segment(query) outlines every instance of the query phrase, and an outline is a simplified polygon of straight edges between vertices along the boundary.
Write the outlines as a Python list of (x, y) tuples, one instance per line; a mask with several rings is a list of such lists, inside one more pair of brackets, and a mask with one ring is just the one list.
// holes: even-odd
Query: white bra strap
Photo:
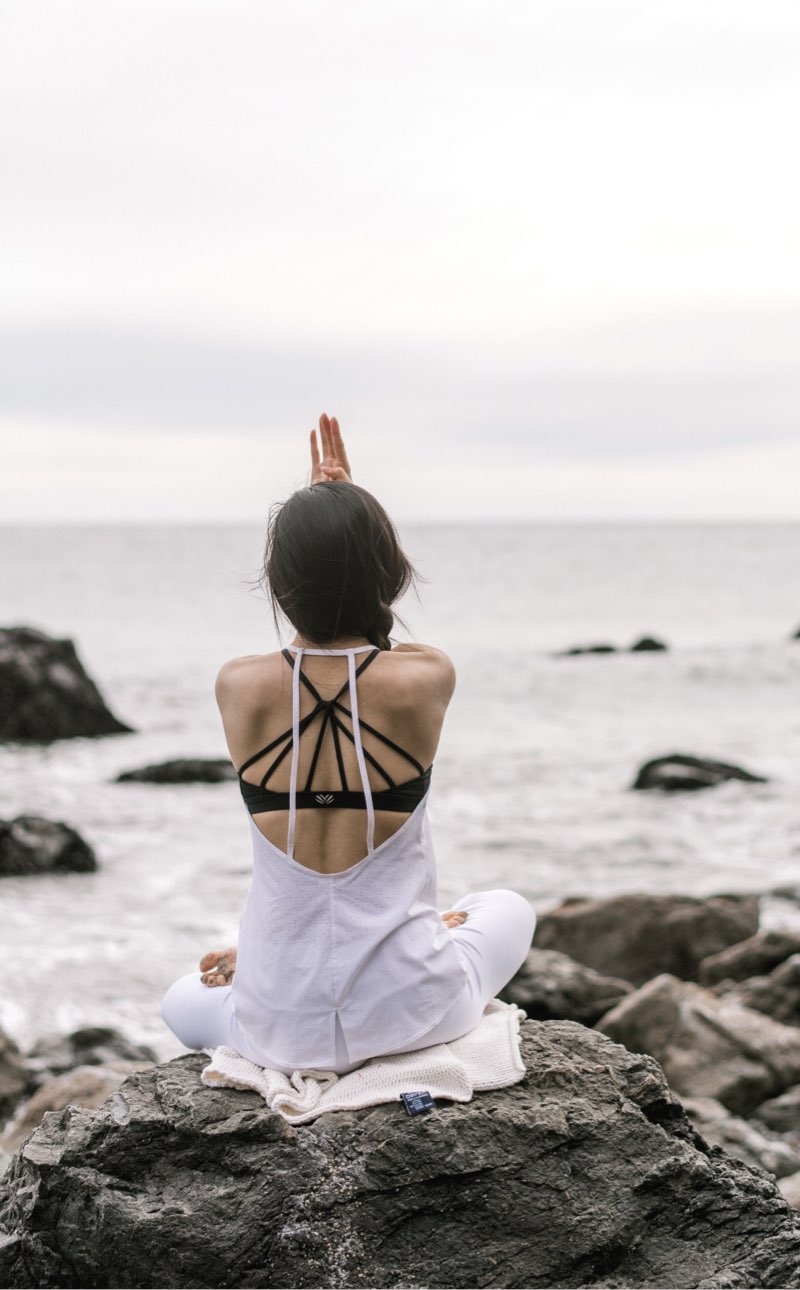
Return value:
[(291, 859), (294, 855), (294, 845), (297, 807), (296, 802), (299, 756), (300, 692), (300, 671), (303, 652), (303, 648), (298, 648), (292, 675), (292, 751), (290, 781), (290, 797), (287, 844), (287, 854)]
[(348, 657), (349, 683), (349, 693), (351, 709), (354, 743), (366, 804), (367, 820), (367, 853), (370, 854), (374, 849), (374, 808), (362, 743), (360, 726), (358, 714), (358, 706), (356, 686), (356, 672), (354, 652), (349, 652)]

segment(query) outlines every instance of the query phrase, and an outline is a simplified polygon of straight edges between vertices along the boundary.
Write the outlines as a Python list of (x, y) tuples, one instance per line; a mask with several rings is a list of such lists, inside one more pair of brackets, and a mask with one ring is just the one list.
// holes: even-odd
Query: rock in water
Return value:
[(755, 1116), (769, 1128), (778, 1133), (792, 1133), (800, 1136), (800, 1083), (788, 1089), (785, 1093), (758, 1106)]
[(237, 779), (236, 771), (228, 759), (176, 759), (120, 773), (116, 778), (117, 783), (132, 782), (169, 784), (214, 783)]
[(746, 1007), (755, 1009), (787, 1025), (800, 1026), (800, 954), (794, 954), (767, 975), (747, 979), (725, 992), (725, 997), (735, 998)]
[(523, 1023), (523, 1052), (529, 1072), (522, 1083), (409, 1119), (398, 1102), (349, 1113), (329, 1113), (307, 1126), (289, 1127), (255, 1093), (207, 1089), (198, 1082), (205, 1056), (185, 1057), (132, 1076), (101, 1110), (51, 1114), (22, 1148), (0, 1188), (0, 1284), (5, 1286), (232, 1287), (549, 1287), (790, 1286), (800, 1279), (800, 1220), (768, 1177), (707, 1146), (694, 1132), (657, 1066), (573, 1022)]
[(613, 652), (617, 652), (617, 647), (609, 643), (599, 643), (595, 644), (582, 646), (574, 646), (556, 653), (556, 657), (569, 657), (590, 654), (609, 654)]
[(662, 896), (632, 893), (604, 900), (573, 899), (540, 916), (535, 935), (536, 948), (557, 950), (600, 973), (640, 985), (664, 971), (685, 979), (695, 979), (701, 960), (757, 932), (760, 907), (757, 895), (720, 895), (703, 899), (676, 895)]
[(631, 652), (656, 651), (665, 651), (669, 648), (666, 643), (657, 638), (649, 637), (646, 636), (639, 639), (629, 647)]
[(658, 1060), (674, 1092), (684, 1096), (716, 1099), (736, 1115), (747, 1116), (761, 1103), (800, 1082), (800, 1032), (725, 997), (721, 999), (701, 987), (665, 974), (656, 978), (627, 997), (599, 1022), (597, 1028), (634, 1052), (647, 1053)]
[(501, 992), (500, 997), (521, 1007), (532, 1020), (570, 1020), (591, 1026), (634, 988), (630, 983), (615, 978), (605, 977), (557, 951), (534, 948), (530, 950), (522, 967)]
[(23, 1058), (15, 1042), (0, 1027), (0, 1122), (9, 1116), (20, 1099), (24, 1097), (30, 1086), (31, 1079)]
[(699, 1133), (709, 1145), (718, 1146), (748, 1165), (763, 1169), (777, 1178), (788, 1177), (800, 1172), (800, 1150), (774, 1133), (739, 1117), (731, 1115), (721, 1103), (711, 1098), (683, 1098), (683, 1106)]
[(146, 1045), (131, 1042), (118, 1029), (111, 1027), (82, 1027), (66, 1035), (57, 1035), (41, 1039), (26, 1053), (26, 1064), (35, 1082), (40, 1084), (79, 1066), (106, 1065), (122, 1062), (153, 1063), (156, 1059), (155, 1053)]
[(800, 933), (789, 930), (764, 930), (743, 941), (704, 959), (699, 966), (698, 979), (701, 984), (712, 986), (723, 981), (743, 981), (748, 978), (765, 975), (792, 955), (800, 953)]
[(685, 754), (673, 754), (650, 760), (641, 767), (631, 787), (636, 790), (657, 789), (664, 791), (692, 791), (713, 786), (730, 779), (752, 782), (767, 782), (766, 777), (752, 773), (732, 764)]
[(131, 728), (115, 718), (106, 706), (96, 686), (87, 675), (70, 640), (55, 638), (30, 627), (0, 628), (0, 741), (31, 741), (47, 743), (58, 739), (129, 732)]
[(98, 868), (93, 850), (76, 831), (66, 824), (33, 816), (21, 816), (9, 821), (0, 821), (0, 876), (45, 873), (57, 871), (90, 872)]

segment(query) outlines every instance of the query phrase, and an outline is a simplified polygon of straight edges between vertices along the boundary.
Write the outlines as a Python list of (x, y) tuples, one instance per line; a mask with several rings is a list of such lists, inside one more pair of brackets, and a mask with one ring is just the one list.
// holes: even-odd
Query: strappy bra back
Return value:
[[(367, 852), (374, 850), (374, 815), (376, 810), (411, 813), (428, 792), (432, 767), (424, 769), (419, 761), (359, 716), (356, 681), (381, 651), (368, 645), (344, 650), (310, 649), (294, 646), (281, 651), (292, 669), (292, 726), (245, 761), (238, 769), (239, 784), (244, 801), (251, 814), (272, 811), (289, 811), (287, 854), (293, 856), (297, 809), (330, 809), (335, 807), (366, 810), (367, 816)], [(348, 679), (332, 699), (324, 699), (302, 669), (303, 654), (348, 657)], [(376, 758), (363, 746), (362, 731), (404, 758), (418, 772), (415, 777), (398, 784)], [(339, 787), (313, 784), (325, 738), (329, 734), (332, 741), (340, 783)], [(317, 722), (316, 739), (304, 785), (298, 789), (300, 738)], [(343, 757), (343, 738), (354, 746), (361, 787), (355, 790), (348, 782)], [(268, 782), (278, 768), (291, 755), (290, 786), (288, 792), (269, 789)], [(257, 785), (244, 779), (243, 773), (272, 752), (276, 753)], [(302, 683), (314, 702), (312, 710), (300, 718), (300, 687)], [(387, 784), (385, 789), (373, 790), (369, 782), (367, 762)], [(355, 656), (368, 651), (367, 657), (356, 667)], [(350, 705), (343, 701), (346, 692)]]

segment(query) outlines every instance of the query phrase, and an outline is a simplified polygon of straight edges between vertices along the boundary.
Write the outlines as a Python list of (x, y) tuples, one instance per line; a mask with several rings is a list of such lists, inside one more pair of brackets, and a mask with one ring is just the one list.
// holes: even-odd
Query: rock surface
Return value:
[(17, 1106), (14, 1116), (6, 1125), (0, 1138), (0, 1150), (12, 1155), (29, 1135), (41, 1122), (45, 1112), (60, 1111), (69, 1105), (86, 1108), (99, 1107), (114, 1093), (128, 1076), (143, 1067), (142, 1063), (120, 1062), (103, 1065), (80, 1066), (52, 1079), (37, 1089), (33, 1095)]
[(671, 1088), (681, 1096), (715, 1098), (737, 1115), (747, 1116), (761, 1103), (800, 1082), (800, 1032), (725, 997), (719, 998), (701, 987), (665, 974), (655, 978), (626, 998), (597, 1024), (599, 1029), (634, 1052), (651, 1054), (661, 1065)]
[(788, 930), (767, 930), (758, 932), (753, 936), (718, 953), (711, 955), (700, 963), (697, 980), (702, 984), (711, 986), (726, 980), (737, 982), (769, 972), (792, 955), (800, 952), (800, 933)]
[(22, 1055), (16, 1043), (0, 1027), (0, 1122), (10, 1115), (16, 1105), (30, 1087), (31, 1079)]
[(31, 741), (48, 743), (58, 739), (129, 732), (131, 728), (120, 721), (108, 710), (97, 687), (86, 673), (77, 655), (73, 642), (67, 639), (57, 639), (30, 627), (0, 628), (0, 741)]
[(120, 773), (114, 782), (123, 783), (132, 782), (166, 784), (215, 783), (237, 779), (236, 771), (228, 759), (196, 759), (176, 759)]
[(786, 1141), (778, 1135), (733, 1115), (719, 1102), (712, 1098), (683, 1098), (682, 1103), (694, 1126), (708, 1144), (719, 1147), (754, 1168), (761, 1168), (777, 1178), (787, 1177), (800, 1171), (800, 1146)]
[(76, 831), (64, 823), (33, 816), (20, 816), (8, 821), (0, 821), (0, 876), (36, 874), (58, 871), (89, 872), (97, 868), (96, 858), (92, 849)]
[(655, 789), (666, 791), (692, 791), (713, 786), (725, 781), (735, 779), (750, 782), (767, 782), (766, 778), (750, 772), (732, 764), (686, 754), (677, 753), (650, 760), (641, 767), (631, 787), (636, 790)]
[(758, 928), (759, 904), (757, 896), (720, 895), (702, 899), (670, 895), (628, 894), (606, 900), (571, 899), (539, 917), (535, 937), (536, 948), (557, 950), (603, 974), (640, 985), (664, 971), (685, 979), (695, 979), (701, 960), (754, 934)]
[(745, 1006), (759, 1011), (787, 1025), (800, 1026), (800, 954), (794, 954), (767, 975), (746, 980), (733, 987), (728, 993), (728, 997), (735, 998)]
[(131, 1042), (118, 1029), (111, 1027), (82, 1027), (67, 1034), (47, 1037), (38, 1041), (26, 1054), (27, 1067), (37, 1085), (49, 1081), (54, 1077), (80, 1066), (115, 1064), (119, 1062), (154, 1063), (157, 1055), (148, 1046)]
[(630, 983), (615, 978), (605, 977), (557, 951), (531, 948), (524, 965), (501, 992), (500, 997), (521, 1007), (532, 1020), (570, 1020), (591, 1026), (634, 988)]
[(759, 1105), (755, 1114), (767, 1127), (779, 1133), (792, 1133), (800, 1135), (800, 1083), (791, 1087), (784, 1093)]
[(629, 647), (631, 652), (650, 651), (665, 651), (669, 648), (666, 643), (657, 638), (645, 636), (639, 639)]
[(326, 1116), (295, 1129), (270, 1112), (257, 1094), (201, 1087), (202, 1055), (181, 1058), (131, 1077), (102, 1109), (51, 1114), (23, 1147), (0, 1188), (0, 1284), (11, 1287), (478, 1287), (786, 1287), (800, 1280), (800, 1220), (768, 1177), (705, 1145), (695, 1134), (655, 1064), (572, 1022), (523, 1023), (523, 1050), (529, 1074), (520, 1084), (409, 1119), (397, 1103)]

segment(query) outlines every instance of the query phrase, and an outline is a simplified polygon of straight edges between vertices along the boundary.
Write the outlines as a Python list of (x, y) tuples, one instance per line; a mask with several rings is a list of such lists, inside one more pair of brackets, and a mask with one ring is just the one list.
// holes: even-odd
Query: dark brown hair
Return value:
[(379, 502), (368, 491), (351, 483), (327, 482), (298, 490), (270, 513), (262, 578), (271, 600), (275, 618), (280, 610), (306, 640), (323, 647), (341, 636), (363, 636), (380, 649), (391, 649), (389, 636), (394, 623), (393, 605), (416, 578), (414, 567), (402, 550), (393, 523)]

